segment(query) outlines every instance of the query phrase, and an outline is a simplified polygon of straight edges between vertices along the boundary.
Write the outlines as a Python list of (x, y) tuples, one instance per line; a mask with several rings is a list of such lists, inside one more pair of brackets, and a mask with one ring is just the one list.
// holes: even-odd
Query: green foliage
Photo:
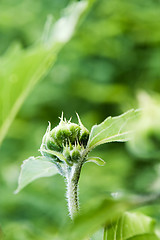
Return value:
[(128, 111), (128, 112), (117, 117), (112, 118), (110, 117), (105, 120), (105, 121), (98, 125), (93, 126), (93, 127), (91, 130), (90, 136), (88, 142), (88, 148), (91, 149), (92, 149), (101, 144), (111, 142), (117, 141), (118, 142), (122, 142), (130, 140), (133, 132), (132, 128), (131, 123), (136, 120), (137, 111), (133, 110)]
[[(19, 194), (14, 196), (13, 192), (16, 188), (21, 161), (29, 156), (36, 156), (48, 119), (55, 127), (58, 123), (57, 118), (63, 110), (68, 120), (71, 115), (75, 123), (75, 111), (79, 113), (88, 130), (96, 123), (100, 124), (107, 116), (117, 116), (128, 109), (146, 108), (140, 116), (140, 121), (134, 128), (136, 134), (133, 139), (125, 144), (121, 142), (102, 145), (94, 149), (89, 157), (98, 156), (108, 162), (102, 167), (97, 167), (94, 163), (85, 164), (81, 172), (80, 185), (80, 209), (83, 215), (85, 209), (90, 209), (90, 200), (100, 203), (96, 198), (102, 194), (105, 198), (115, 192), (130, 194), (132, 200), (136, 194), (146, 197), (146, 193), (154, 197), (155, 192), (158, 197), (160, 183), (159, 144), (160, 135), (159, 130), (160, 119), (159, 114), (160, 78), (159, 66), (160, 58), (160, 9), (158, 0), (138, 0), (132, 1), (110, 0), (90, 1), (87, 10), (87, 17), (80, 17), (77, 30), (73, 37), (60, 52), (56, 49), (53, 57), (57, 58), (54, 68), (48, 63), (50, 70), (43, 75), (44, 81), (39, 81), (26, 99), (12, 124), (7, 136), (2, 143), (0, 151), (0, 225), (5, 235), (6, 240), (10, 240), (63, 239), (59, 232), (67, 228), (69, 220), (64, 196), (65, 188), (63, 180), (57, 173), (53, 178), (45, 178), (35, 181)], [(25, 0), (6, 0), (1, 2), (0, 15), (0, 51), (1, 55), (0, 60), (1, 71), (10, 77), (7, 73), (17, 61), (19, 55), (40, 48), (40, 56), (47, 48), (46, 41), (52, 43), (52, 28), (49, 23), (54, 22), (68, 13), (74, 12), (73, 8), (63, 14), (63, 9), (72, 2), (79, 2), (70, 0), (39, 1)], [(143, 202), (140, 211), (156, 220), (156, 233), (159, 234), (160, 224), (160, 213), (159, 202), (153, 200), (152, 204), (148, 206), (148, 202)], [(103, 223), (94, 228), (88, 225), (88, 233), (94, 233), (92, 240), (99, 240), (103, 238)], [(5, 99), (6, 111), (13, 101), (9, 97), (19, 92), (15, 82), (13, 89), (0, 97)], [(135, 240), (152, 239), (156, 238), (151, 234), (131, 237)], [(42, 34), (45, 21), (46, 24), (42, 42), (38, 40)], [(3, 80), (0, 80), (0, 94), (2, 91), (2, 87)], [(16, 58), (10, 59), (13, 52)], [(82, 224), (77, 231), (81, 234), (81, 229)], [(0, 123), (3, 118), (0, 114)], [(75, 11), (74, 16), (79, 14)]]
[[(141, 239), (142, 236), (142, 240), (146, 235), (146, 240), (151, 239), (149, 238), (153, 237), (153, 240), (155, 240), (159, 238), (155, 235), (155, 221), (151, 218), (144, 215), (140, 213), (135, 213), (125, 212), (120, 219), (118, 219), (116, 223), (110, 227), (110, 228), (107, 232), (107, 239), (110, 240), (114, 239), (117, 240), (126, 240), (134, 238)], [(147, 234), (149, 235), (147, 238)]]
[(0, 144), (5, 136), (14, 118), (21, 106), (25, 99), (29, 93), (44, 74), (46, 74), (52, 64), (55, 60), (56, 54), (56, 46), (54, 49), (48, 48), (43, 45), (40, 45), (23, 51), (20, 47), (16, 46), (8, 51), (6, 55), (2, 57), (0, 62), (1, 70), (0, 75), (1, 79), (1, 83), (0, 94), (1, 95), (0, 102), (0, 113), (1, 117), (0, 122)]
[(69, 239), (78, 239), (80, 240), (85, 239), (90, 236), (97, 230), (102, 226), (107, 225), (105, 226), (110, 226), (112, 222), (116, 221), (117, 218), (126, 210), (132, 206), (131, 202), (126, 200), (103, 199), (97, 199), (92, 200), (85, 209), (80, 215), (75, 218), (73, 223), (68, 226), (65, 230), (62, 235), (62, 238), (66, 240)]
[(50, 68), (53, 64), (56, 58), (57, 54), (65, 43), (70, 39), (73, 33), (77, 23), (82, 13), (87, 6), (85, 2), (72, 6), (71, 10), (75, 10), (66, 16), (58, 20), (51, 29), (49, 33), (47, 32), (45, 37), (45, 41), (40, 44), (35, 45), (25, 50), (21, 49), (18, 45), (10, 49), (0, 60), (0, 69), (1, 67), (0, 75), (1, 81), (0, 96), (0, 116), (1, 114), (0, 123), (0, 144), (5, 136), (13, 120), (24, 101), (37, 82), (48, 72)]
[[(37, 158), (31, 157), (23, 163), (19, 179), (18, 188), (16, 192), (18, 192), (28, 184), (34, 180), (45, 176), (51, 176), (58, 172), (66, 178), (67, 178), (69, 172), (73, 172), (71, 167), (76, 168), (77, 164), (83, 165), (83, 163), (88, 162), (93, 162), (98, 165), (103, 166), (105, 162), (101, 158), (95, 157), (87, 157), (88, 152), (90, 152), (92, 148), (96, 147), (96, 146), (107, 142), (120, 141), (125, 141), (130, 140), (133, 134), (132, 124), (135, 120), (137, 115), (137, 111), (131, 110), (126, 113), (114, 118), (109, 117), (102, 123), (98, 125), (93, 126), (90, 135), (88, 131), (82, 124), (78, 116), (79, 125), (75, 124), (70, 121), (63, 120), (63, 113), (59, 125), (51, 130), (51, 126), (50, 122), (42, 141), (40, 149), (42, 156)], [(86, 147), (84, 149), (84, 144), (82, 140), (82, 135), (85, 131), (89, 136), (88, 143), (85, 143)], [(57, 168), (57, 172), (54, 166), (54, 163)], [(29, 170), (31, 167), (31, 171)]]
[(136, 125), (135, 123), (134, 130), (135, 128), (134, 136), (131, 142), (128, 144), (130, 148), (134, 153), (135, 154), (140, 157), (159, 159), (160, 153), (159, 147), (160, 141), (160, 111), (159, 113), (160, 105), (160, 100), (159, 96), (155, 96), (151, 98), (147, 93), (142, 92), (140, 93), (139, 94), (139, 104), (142, 110), (140, 115), (140, 119)]
[(19, 179), (19, 184), (17, 190), (14, 192), (17, 193), (27, 185), (33, 181), (39, 178), (43, 177), (47, 177), (52, 176), (58, 173), (58, 171), (51, 161), (48, 161), (45, 157), (41, 157), (33, 158), (35, 157), (30, 157), (30, 158), (24, 161), (22, 166), (21, 173)]
[(158, 240), (159, 238), (154, 234), (144, 234), (142, 235), (130, 238), (130, 240)]

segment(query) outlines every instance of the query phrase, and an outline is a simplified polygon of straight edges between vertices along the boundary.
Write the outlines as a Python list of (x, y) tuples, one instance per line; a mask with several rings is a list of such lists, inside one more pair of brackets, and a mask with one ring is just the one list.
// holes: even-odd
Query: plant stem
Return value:
[(70, 170), (69, 172), (68, 170), (68, 175), (66, 179), (67, 181), (67, 194), (68, 208), (71, 219), (73, 220), (75, 216), (78, 212), (79, 208), (78, 191), (78, 184), (81, 170), (82, 166), (82, 161), (79, 162), (74, 164)]
[(79, 206), (78, 201), (78, 193), (77, 191), (78, 185), (77, 185), (71, 180), (67, 182), (67, 194), (68, 208), (71, 219), (73, 220), (75, 215), (78, 213)]

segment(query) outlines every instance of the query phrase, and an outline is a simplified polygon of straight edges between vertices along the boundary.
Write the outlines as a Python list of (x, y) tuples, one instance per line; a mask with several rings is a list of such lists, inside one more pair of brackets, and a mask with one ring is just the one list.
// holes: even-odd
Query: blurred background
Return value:
[[(107, 162), (103, 168), (90, 163), (85, 165), (82, 171), (80, 182), (80, 202), (82, 207), (90, 200), (102, 194), (119, 191), (124, 193), (141, 194), (158, 192), (160, 183), (160, 55), (160, 0), (136, 0), (132, 1), (124, 0), (95, 0), (79, 23), (74, 35), (70, 41), (64, 46), (58, 55), (56, 63), (33, 89), (26, 99), (11, 126), (0, 148), (0, 224), (6, 235), (6, 240), (51, 240), (68, 219), (65, 195), (65, 185), (62, 177), (58, 175), (53, 177), (36, 180), (17, 195), (12, 194), (17, 186), (21, 162), (30, 156), (38, 156), (38, 151), (49, 120), (54, 128), (59, 122), (59, 117), (63, 111), (66, 118), (72, 117), (73, 121), (77, 122), (75, 111), (79, 114), (84, 125), (90, 130), (92, 125), (100, 123), (108, 116), (116, 116), (132, 108), (144, 108), (143, 112), (137, 128), (137, 133), (133, 141), (127, 144), (121, 143), (112, 143), (101, 146), (93, 151), (94, 156), (99, 156)], [(49, 0), (43, 1), (21, 0), (1, 0), (0, 5), (0, 53), (2, 58), (9, 48), (17, 42), (25, 52), (33, 44), (37, 44), (42, 35), (47, 16), (52, 16), (53, 23), (62, 15), (63, 9), (75, 1), (63, 0)], [(143, 210), (159, 220), (160, 216), (160, 211), (157, 205)]]

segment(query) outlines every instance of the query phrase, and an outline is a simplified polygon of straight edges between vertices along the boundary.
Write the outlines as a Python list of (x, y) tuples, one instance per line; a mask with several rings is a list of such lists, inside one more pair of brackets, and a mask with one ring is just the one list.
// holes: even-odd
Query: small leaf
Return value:
[(87, 147), (89, 151), (99, 145), (105, 143), (117, 141), (118, 142), (122, 142), (130, 140), (132, 137), (133, 130), (132, 127), (132, 121), (135, 120), (138, 115), (139, 111), (137, 110), (133, 110), (133, 109), (119, 116), (115, 117), (108, 117), (105, 121), (98, 125), (94, 125), (91, 130), (90, 136), (88, 142)]
[(92, 162), (100, 166), (104, 166), (106, 162), (100, 158), (98, 157), (90, 157), (88, 158), (87, 158), (86, 162)]
[(111, 226), (109, 230), (107, 232), (107, 239), (109, 240), (113, 239), (118, 240), (124, 239), (123, 240), (135, 239), (132, 237), (138, 237), (136, 238), (141, 239), (140, 237), (138, 238), (139, 235), (148, 234), (154, 234), (155, 221), (151, 218), (141, 213), (135, 213), (125, 212), (119, 220), (117, 220), (117, 223)]
[(42, 157), (30, 157), (30, 158), (24, 161), (21, 167), (21, 170), (18, 182), (18, 187), (15, 193), (17, 193), (30, 183), (35, 180), (42, 177), (49, 177), (54, 175), (58, 173), (58, 171), (55, 165), (51, 162), (46, 159), (48, 158)]

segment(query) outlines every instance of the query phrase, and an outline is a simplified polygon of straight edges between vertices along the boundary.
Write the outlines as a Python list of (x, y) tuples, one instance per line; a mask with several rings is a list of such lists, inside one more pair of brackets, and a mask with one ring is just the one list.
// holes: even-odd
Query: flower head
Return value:
[[(49, 125), (43, 138), (42, 143), (40, 149), (41, 154), (47, 157), (52, 158), (55, 160), (60, 162), (65, 160), (65, 162), (69, 165), (73, 165), (73, 163), (78, 161), (81, 158), (82, 152), (86, 146), (88, 141), (89, 136), (89, 132), (83, 125), (77, 113), (78, 120), (78, 124), (74, 123), (71, 122), (71, 118), (68, 122), (66, 119), (63, 119), (63, 112), (62, 115), (60, 119), (60, 122), (55, 128), (51, 129), (51, 125), (49, 122)], [(61, 155), (59, 154), (57, 153), (61, 153)], [(63, 159), (62, 157), (63, 154)]]

